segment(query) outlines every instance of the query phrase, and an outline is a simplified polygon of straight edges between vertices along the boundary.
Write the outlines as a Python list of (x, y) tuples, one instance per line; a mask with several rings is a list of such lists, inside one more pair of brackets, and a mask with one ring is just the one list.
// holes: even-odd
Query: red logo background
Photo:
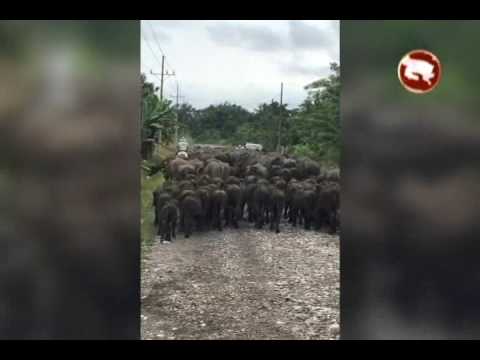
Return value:
[[(438, 84), (440, 80), (441, 76), (441, 65), (439, 59), (435, 55), (428, 51), (424, 50), (413, 50), (404, 56), (400, 61), (398, 71), (398, 75), (401, 82), (407, 89), (407, 90), (418, 93), (424, 93), (432, 91)], [(417, 59), (426, 61), (433, 65), (433, 72), (434, 76), (431, 80), (431, 85), (420, 76), (419, 75), (419, 80), (414, 80), (410, 79), (405, 76), (406, 65), (401, 64), (401, 60), (402, 60), (407, 56), (413, 59)]]

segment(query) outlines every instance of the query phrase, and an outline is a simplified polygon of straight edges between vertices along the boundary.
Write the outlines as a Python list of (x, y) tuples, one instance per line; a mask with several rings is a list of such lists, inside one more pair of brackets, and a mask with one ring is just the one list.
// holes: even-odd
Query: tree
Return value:
[(295, 144), (301, 152), (307, 153), (327, 162), (338, 164), (341, 150), (340, 104), (340, 68), (338, 64), (332, 63), (330, 68), (333, 73), (327, 78), (318, 80), (308, 84), (305, 88), (308, 92), (308, 97), (300, 106), (296, 114), (292, 129), (293, 135), (300, 142)]
[(179, 129), (183, 135), (183, 136), (187, 135), (191, 135), (192, 129), (197, 130), (195, 127), (197, 126), (196, 119), (196, 112), (197, 112), (195, 108), (189, 104), (185, 103), (179, 105), (177, 111)]
[[(278, 139), (278, 130), (279, 120), (282, 119), (282, 127), (281, 132), (285, 138), (285, 136), (288, 125), (289, 112), (286, 108), (287, 104), (280, 105), (280, 103), (276, 101), (272, 101), (270, 104), (262, 103), (255, 111), (253, 115), (253, 120), (251, 124), (251, 133), (252, 135), (250, 141), (261, 143), (267, 151), (275, 151)], [(285, 139), (283, 139), (281, 144), (286, 144)]]
[(251, 121), (251, 113), (240, 106), (228, 103), (224, 103), (219, 105), (211, 105), (204, 109), (192, 112), (190, 112), (190, 116), (186, 116), (191, 125), (190, 127), (191, 135), (193, 138), (200, 142), (227, 143), (237, 143), (236, 134), (238, 128), (242, 125)]
[(175, 116), (174, 110), (170, 101), (165, 99), (161, 100), (156, 93), (158, 89), (151, 83), (147, 82), (144, 73), (141, 77), (143, 94), (142, 99), (142, 141), (149, 139), (157, 139), (161, 134), (161, 143), (170, 143), (173, 139), (174, 134)]
[[(305, 155), (324, 162), (338, 165), (341, 145), (339, 108), (340, 94), (340, 68), (338, 64), (332, 63), (330, 68), (332, 73), (326, 78), (317, 80), (304, 87), (308, 92), (307, 98), (298, 108), (290, 110), (287, 106), (276, 101), (260, 104), (252, 113), (237, 104), (226, 103), (214, 105), (198, 110), (188, 104), (182, 104), (178, 109), (179, 123), (184, 135), (188, 134), (197, 142), (210, 143), (239, 144), (247, 142), (261, 143), (267, 151), (275, 151), (278, 140), (278, 126), (281, 118), (281, 145), (285, 146), (298, 155)], [(156, 90), (151, 83), (144, 82), (144, 98), (147, 103), (146, 107), (151, 125), (146, 127), (150, 131), (149, 137), (156, 127), (157, 123), (165, 126), (165, 134), (168, 139), (169, 129), (173, 129), (173, 124), (168, 121), (172, 109), (168, 101), (159, 106), (159, 99), (155, 94)], [(158, 118), (162, 119), (159, 123)]]

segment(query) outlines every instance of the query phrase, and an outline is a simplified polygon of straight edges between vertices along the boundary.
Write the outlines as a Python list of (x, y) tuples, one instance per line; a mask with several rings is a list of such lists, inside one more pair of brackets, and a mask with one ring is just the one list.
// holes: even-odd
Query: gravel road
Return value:
[(251, 225), (243, 223), (240, 229), (226, 229), (222, 232), (214, 231), (195, 234), (187, 240), (179, 233), (175, 242), (169, 244), (155, 243), (142, 259), (142, 339), (338, 339), (339, 327), (339, 238), (328, 234), (305, 230), (284, 225), (282, 233), (276, 234), (265, 229), (261, 230), (254, 229)]

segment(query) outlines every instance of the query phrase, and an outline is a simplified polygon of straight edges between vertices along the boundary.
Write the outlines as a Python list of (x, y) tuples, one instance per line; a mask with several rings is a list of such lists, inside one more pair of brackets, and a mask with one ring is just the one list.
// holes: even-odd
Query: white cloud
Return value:
[[(280, 83), (284, 82), (284, 101), (292, 107), (300, 104), (306, 96), (305, 85), (328, 74), (329, 62), (338, 61), (339, 45), (338, 21), (271, 21), (249, 20), (243, 21), (155, 20), (142, 21), (142, 72), (146, 73), (148, 80), (160, 84), (159, 79), (150, 74), (150, 70), (160, 74), (160, 46), (167, 57), (167, 70), (175, 70), (184, 100), (199, 108), (228, 101), (245, 107), (251, 110), (257, 107), (260, 103), (279, 98)], [(165, 93), (172, 96), (175, 92), (175, 78), (167, 77), (165, 83)], [(155, 53), (155, 58), (147, 42)]]

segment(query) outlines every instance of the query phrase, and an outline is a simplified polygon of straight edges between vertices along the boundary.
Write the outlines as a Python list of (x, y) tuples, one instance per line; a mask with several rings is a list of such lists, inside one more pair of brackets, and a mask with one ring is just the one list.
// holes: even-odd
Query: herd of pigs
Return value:
[(298, 158), (277, 153), (262, 153), (245, 149), (225, 150), (216, 150), (192, 152), (184, 157), (177, 156), (165, 161), (163, 168), (166, 180), (161, 187), (153, 192), (153, 205), (155, 209), (155, 224), (158, 230), (157, 234), (163, 242), (171, 242), (176, 236), (177, 224), (187, 239), (195, 231), (221, 230), (225, 227), (239, 228), (239, 221), (247, 221), (259, 229), (269, 225), (270, 231), (280, 232), (281, 218), (286, 219), (293, 227), (302, 226), (307, 230), (313, 229), (317, 231), (325, 230), (332, 234), (337, 232), (339, 227), (340, 184), (338, 170), (324, 171), (317, 162), (307, 158)]

